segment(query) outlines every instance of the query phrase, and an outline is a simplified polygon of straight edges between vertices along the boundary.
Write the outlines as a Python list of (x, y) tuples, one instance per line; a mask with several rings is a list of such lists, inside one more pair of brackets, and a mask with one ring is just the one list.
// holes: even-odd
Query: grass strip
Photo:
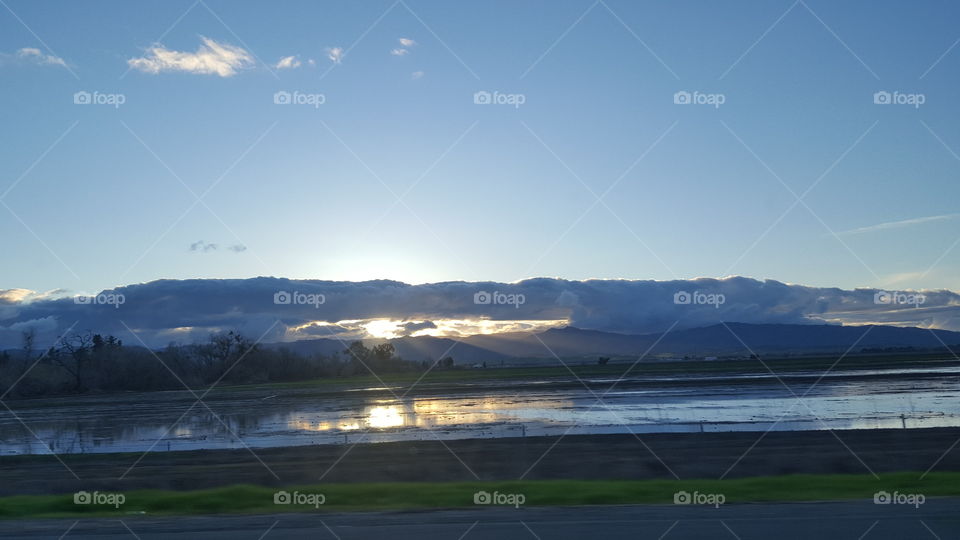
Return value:
[[(89, 498), (99, 498), (93, 503), (77, 504), (74, 494), (0, 497), (0, 518), (93, 517), (119, 517), (133, 515), (174, 515), (436, 509), (479, 506), (475, 501), (478, 491), (488, 493), (493, 505), (528, 506), (652, 504), (673, 504), (678, 491), (701, 495), (701, 500), (712, 495), (722, 495), (725, 504), (760, 502), (790, 502), (858, 499), (872, 501), (876, 492), (922, 494), (925, 498), (941, 496), (960, 496), (960, 472), (932, 472), (921, 480), (919, 471), (882, 474), (879, 480), (870, 475), (792, 475), (725, 479), (643, 480), (573, 480), (424, 483), (361, 483), (291, 486), (280, 488), (249, 485), (237, 485), (205, 490), (179, 492), (151, 490), (122, 492), (123, 502), (117, 506), (116, 493), (88, 493)], [(287, 500), (292, 502), (278, 504), (274, 500), (280, 490), (288, 494)]]

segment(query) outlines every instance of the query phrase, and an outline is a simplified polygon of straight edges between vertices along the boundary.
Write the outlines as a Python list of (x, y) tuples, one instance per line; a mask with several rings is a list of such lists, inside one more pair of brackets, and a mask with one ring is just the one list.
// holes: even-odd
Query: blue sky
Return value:
[[(121, 2), (4, 2), (0, 9), (0, 249), (4, 254), (1, 288), (90, 291), (162, 278), (240, 278), (261, 275), (339, 280), (386, 278), (416, 283), (456, 280), (513, 281), (529, 277), (665, 279), (743, 275), (815, 286), (960, 289), (960, 215), (960, 110), (958, 5), (948, 2), (745, 2), (732, 5), (704, 2), (315, 2), (243, 5), (215, 0), (137, 4)], [(277, 91), (324, 95), (320, 106), (273, 103)], [(78, 91), (123, 95), (121, 106), (73, 103)], [(677, 91), (722, 96), (722, 106), (673, 103)], [(477, 91), (522, 96), (523, 105), (473, 103)], [(922, 96), (923, 105), (873, 103), (877, 91)], [(290, 55), (300, 67), (279, 70), (277, 63)], [(202, 74), (202, 58), (224, 72)], [(201, 56), (204, 39), (217, 50)]]

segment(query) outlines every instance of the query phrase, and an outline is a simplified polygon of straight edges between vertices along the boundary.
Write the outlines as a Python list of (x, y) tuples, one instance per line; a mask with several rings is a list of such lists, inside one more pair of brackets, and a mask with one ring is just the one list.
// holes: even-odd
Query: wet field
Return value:
[(198, 401), (202, 394), (184, 391), (56, 398), (10, 402), (11, 411), (0, 412), (0, 455), (169, 451), (353, 444), (367, 442), (418, 441), (628, 433), (743, 432), (952, 427), (960, 425), (960, 367), (940, 366), (933, 368), (835, 370), (824, 376), (822, 369), (771, 374), (718, 374), (606, 377), (485, 380), (481, 383), (424, 383), (416, 386), (366, 387), (320, 392), (312, 388), (281, 388), (261, 387), (220, 389)]

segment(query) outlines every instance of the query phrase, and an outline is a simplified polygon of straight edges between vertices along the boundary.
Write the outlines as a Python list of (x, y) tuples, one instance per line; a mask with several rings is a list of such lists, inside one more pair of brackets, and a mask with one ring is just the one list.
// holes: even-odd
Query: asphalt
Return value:
[(934, 498), (917, 507), (902, 505), (877, 505), (870, 501), (727, 505), (716, 507), (676, 505), (561, 507), (540, 508), (486, 507), (480, 509), (334, 514), (289, 514), (242, 516), (162, 517), (131, 516), (125, 519), (35, 520), (0, 522), (0, 538), (25, 540), (60, 539), (114, 540), (123, 538), (156, 539), (187, 538), (223, 540), (264, 539), (379, 539), (400, 540), (417, 539), (514, 540), (583, 538), (680, 539), (848, 539), (853, 540), (960, 539), (960, 498)]

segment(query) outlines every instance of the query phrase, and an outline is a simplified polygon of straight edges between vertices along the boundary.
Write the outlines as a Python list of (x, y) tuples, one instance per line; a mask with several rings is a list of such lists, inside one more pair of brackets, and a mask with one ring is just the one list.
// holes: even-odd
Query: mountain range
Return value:
[[(535, 333), (522, 332), (473, 335), (457, 339), (431, 336), (404, 337), (387, 340), (365, 340), (370, 344), (388, 341), (393, 344), (400, 358), (416, 361), (430, 361), (449, 356), (459, 365), (514, 363), (519, 360), (608, 356), (670, 355), (677, 356), (710, 356), (764, 354), (803, 354), (857, 352), (867, 349), (933, 349), (960, 345), (960, 332), (917, 328), (874, 325), (859, 326), (728, 323), (662, 333), (646, 334), (625, 334), (566, 327)], [(284, 347), (302, 354), (334, 354), (343, 350), (346, 344), (336, 339), (311, 339), (292, 342), (267, 344), (271, 347)]]

